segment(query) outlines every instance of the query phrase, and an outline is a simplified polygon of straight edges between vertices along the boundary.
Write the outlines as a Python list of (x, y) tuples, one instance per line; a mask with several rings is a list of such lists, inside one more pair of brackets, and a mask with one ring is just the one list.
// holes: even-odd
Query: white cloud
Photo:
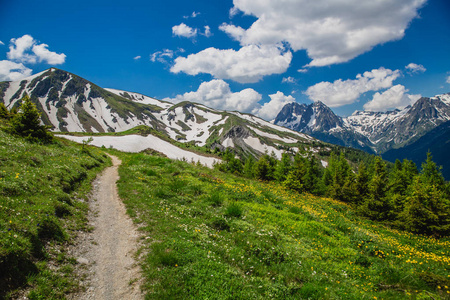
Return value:
[(171, 72), (176, 73), (183, 72), (192, 75), (196, 75), (200, 73), (207, 73), (219, 79), (230, 79), (242, 83), (252, 83), (257, 82), (267, 75), (284, 73), (288, 68), (292, 58), (292, 53), (279, 47), (271, 46), (262, 46), (250, 45), (242, 47), (238, 52), (232, 49), (224, 50), (213, 48), (208, 48), (196, 54), (192, 54), (186, 57), (179, 57), (175, 59), (175, 64), (171, 67)]
[(333, 1), (325, 0), (288, 0), (284, 1), (260, 0), (233, 0), (234, 5), (229, 16), (236, 14), (237, 9), (245, 14), (254, 16), (258, 19), (247, 29), (230, 25), (222, 25), (220, 28), (244, 46), (251, 44), (276, 44), (282, 42), (288, 42), (293, 51), (306, 50), (308, 55), (312, 60), (307, 66), (324, 66), (348, 61), (361, 54), (371, 50), (374, 46), (403, 38), (405, 31), (412, 20), (418, 16), (418, 10), (425, 4), (426, 0), (389, 0), (379, 1), (337, 0)]
[(205, 33), (201, 34), (209, 38), (210, 37), (212, 36), (211, 30), (209, 26), (207, 25), (205, 26), (204, 27), (205, 31), (203, 32)]
[(1, 41), (0, 40), (0, 45), (4, 45), (5, 44)]
[(194, 29), (190, 27), (183, 23), (182, 23), (179, 25), (173, 26), (172, 29), (173, 35), (182, 37), (191, 38), (195, 37), (197, 34), (197, 29)]
[(420, 99), (421, 95), (413, 95), (407, 94), (408, 90), (402, 85), (395, 85), (390, 88), (382, 93), (375, 93), (372, 100), (364, 104), (364, 109), (371, 111), (384, 111), (395, 108), (400, 109), (413, 104), (419, 99)]
[(11, 44), (8, 49), (10, 50), (7, 54), (8, 59), (13, 60), (19, 61), (25, 63), (36, 63), (37, 58), (34, 54), (24, 53), (29, 51), (35, 43), (34, 38), (29, 35), (25, 35), (21, 37), (16, 39), (11, 39)]
[(450, 84), (450, 76), (448, 76), (446, 82), (446, 83)]
[(29, 63), (46, 62), (49, 64), (64, 64), (66, 56), (64, 53), (58, 54), (47, 49), (49, 45), (45, 44), (38, 44), (36, 40), (32, 36), (28, 35), (25, 35), (21, 37), (16, 39), (11, 39), (9, 48), (9, 52), (7, 54), (8, 59), (19, 62), (24, 63)]
[(289, 76), (290, 77), (285, 78), (287, 77), (282, 78), (282, 83), (295, 83), (295, 79), (294, 78)]
[(187, 16), (183, 16), (184, 19), (193, 18), (195, 18), (202, 13), (198, 12), (194, 12), (196, 11), (192, 12), (192, 14)]
[(132, 59), (137, 60), (141, 59), (141, 56), (139, 55), (137, 56)]
[(426, 71), (426, 69), (423, 65), (412, 63), (411, 63), (406, 66), (405, 67), (410, 74), (415, 74), (422, 73)]
[(308, 69), (304, 68), (300, 69), (298, 69), (297, 72), (302, 73), (307, 73), (308, 71)]
[(32, 48), (33, 53), (37, 56), (39, 62), (41, 62), (45, 61), (49, 64), (55, 64), (55, 65), (59, 64), (63, 64), (65, 61), (66, 55), (62, 53), (63, 54), (58, 54), (47, 49), (48, 45), (46, 44), (40, 44), (38, 45), (34, 45)]
[(186, 101), (203, 104), (209, 107), (221, 110), (234, 111), (238, 111), (253, 114), (267, 120), (273, 120), (284, 105), (291, 102), (295, 102), (295, 99), (291, 95), (287, 96), (278, 91), (276, 94), (269, 95), (270, 101), (262, 105), (258, 103), (262, 98), (262, 95), (250, 88), (245, 89), (239, 92), (232, 92), (228, 83), (220, 79), (214, 79), (210, 81), (201, 83), (197, 91), (188, 92), (181, 95), (178, 95), (173, 98), (165, 98), (163, 100), (175, 103)]
[(174, 55), (174, 51), (169, 49), (163, 49), (162, 51), (158, 51), (150, 55), (150, 60), (153, 62), (157, 61), (163, 63), (168, 63), (168, 60), (172, 59)]
[(233, 6), (234, 7), (230, 8), (229, 13), (229, 17), (232, 18), (238, 14), (239, 13), (239, 9), (237, 9), (237, 8)]
[(344, 81), (340, 79), (333, 82), (320, 82), (308, 88), (305, 93), (312, 101), (321, 101), (331, 107), (336, 107), (353, 103), (364, 93), (371, 91), (377, 91), (383, 89), (389, 88), (393, 85), (393, 81), (397, 79), (402, 73), (398, 70), (391, 71), (393, 70), (382, 68), (372, 70), (369, 72), (364, 72), (363, 75), (358, 74), (354, 80), (349, 79)]
[(223, 110), (237, 110), (243, 112), (250, 112), (259, 106), (258, 102), (262, 98), (260, 94), (254, 90), (250, 88), (245, 89), (239, 92), (231, 92), (229, 85), (224, 80), (215, 79), (208, 82), (201, 83), (197, 91), (188, 92), (173, 98), (166, 98), (163, 100), (176, 103), (186, 101), (200, 103), (212, 108)]
[(269, 95), (271, 100), (269, 102), (265, 103), (260, 107), (256, 108), (251, 112), (261, 118), (269, 121), (274, 119), (284, 106), (289, 103), (295, 102), (295, 98), (290, 95), (288, 97), (281, 92), (279, 91), (275, 94)]
[(1, 62), (0, 60), (0, 81), (16, 81), (26, 77), (30, 76), (32, 72), (32, 70), (26, 67), (21, 63), (17, 63), (10, 61), (6, 60), (2, 60)]

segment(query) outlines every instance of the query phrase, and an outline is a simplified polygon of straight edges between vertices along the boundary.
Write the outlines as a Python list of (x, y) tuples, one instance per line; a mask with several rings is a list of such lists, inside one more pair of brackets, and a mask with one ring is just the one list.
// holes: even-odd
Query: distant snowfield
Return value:
[[(215, 162), (219, 162), (222, 161), (216, 158), (203, 156), (177, 147), (159, 138), (152, 135), (145, 136), (135, 135), (128, 135), (126, 136), (92, 136), (93, 140), (90, 144), (99, 147), (104, 146), (107, 148), (111, 147), (118, 150), (126, 152), (140, 152), (149, 148), (165, 154), (168, 158), (182, 160), (198, 162), (211, 168)], [(62, 137), (75, 142), (80, 143), (90, 138), (90, 136), (81, 136), (57, 135), (58, 137)]]

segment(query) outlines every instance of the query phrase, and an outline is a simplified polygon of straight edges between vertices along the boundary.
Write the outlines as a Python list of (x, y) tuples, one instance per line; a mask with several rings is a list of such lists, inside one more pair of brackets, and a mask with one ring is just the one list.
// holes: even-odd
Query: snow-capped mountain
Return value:
[(277, 116), (274, 121), (275, 124), (308, 134), (323, 141), (344, 146), (347, 146), (364, 150), (371, 153), (370, 142), (364, 135), (354, 131), (348, 127), (343, 119), (335, 114), (331, 109), (319, 101), (308, 105), (296, 103), (290, 103), (285, 105)]
[[(365, 150), (370, 149), (377, 154), (412, 143), (431, 130), (443, 123), (450, 120), (450, 94), (443, 94), (429, 98), (423, 97), (414, 104), (403, 109), (385, 112), (357, 111), (348, 117), (342, 118), (336, 115), (321, 102), (308, 105), (297, 103), (285, 105), (275, 120), (275, 124), (281, 125), (298, 131), (307, 133), (314, 137), (330, 142)], [(320, 109), (320, 113), (315, 112), (318, 107), (326, 107)], [(301, 108), (294, 109), (295, 105)]]
[(41, 118), (45, 124), (51, 126), (54, 132), (116, 132), (128, 130), (140, 125), (151, 127), (157, 135), (166, 139), (192, 145), (203, 146), (222, 149), (228, 147), (238, 148), (240, 154), (245, 156), (249, 154), (258, 156), (266, 152), (270, 153), (274, 152), (276, 156), (281, 157), (282, 152), (288, 150), (294, 151), (300, 148), (306, 149), (315, 139), (305, 134), (290, 130), (265, 121), (254, 116), (240, 113), (215, 110), (199, 104), (187, 102), (175, 104), (156, 99), (136, 93), (112, 89), (104, 89), (78, 76), (59, 69), (52, 68), (19, 81), (13, 82), (0, 82), (0, 99), (8, 109), (19, 106), (21, 99), (26, 92), (42, 113)]

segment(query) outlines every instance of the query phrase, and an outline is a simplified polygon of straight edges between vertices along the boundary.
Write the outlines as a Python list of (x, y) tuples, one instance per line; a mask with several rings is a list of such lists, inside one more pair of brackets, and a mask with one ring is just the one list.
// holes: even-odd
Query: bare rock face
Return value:
[(286, 104), (275, 119), (275, 124), (308, 134), (319, 139), (329, 142), (361, 149), (370, 152), (381, 153), (413, 143), (439, 125), (450, 120), (450, 94), (443, 94), (431, 98), (423, 97), (410, 106), (403, 109), (385, 112), (355, 111), (351, 116), (344, 118), (337, 116), (323, 102), (316, 102), (310, 105), (294, 103)]

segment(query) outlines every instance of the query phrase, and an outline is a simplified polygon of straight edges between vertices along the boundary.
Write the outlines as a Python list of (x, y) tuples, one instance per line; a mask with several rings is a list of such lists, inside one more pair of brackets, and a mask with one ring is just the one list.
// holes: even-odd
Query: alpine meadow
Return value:
[(0, 233), (0, 299), (133, 299), (345, 299), (450, 299), (450, 37), (449, 4), (444, 0), (316, 0), (254, 1), (250, 0), (196, 1), (127, 1), (83, 0), (67, 2), (23, 0), (0, 3)]

